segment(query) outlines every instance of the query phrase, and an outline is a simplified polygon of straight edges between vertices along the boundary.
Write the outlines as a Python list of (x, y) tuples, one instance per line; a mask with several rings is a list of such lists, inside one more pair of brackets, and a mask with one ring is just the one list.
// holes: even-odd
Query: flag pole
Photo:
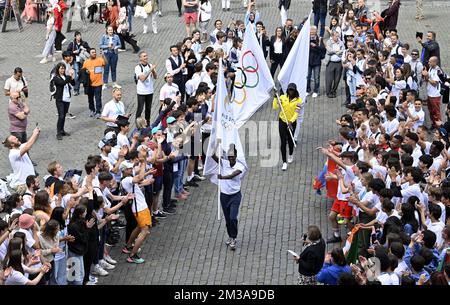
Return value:
[[(287, 125), (288, 123), (288, 120), (283, 107), (281, 103), (278, 91), (276, 91), (276, 97), (281, 110), (285, 119), (286, 123)], [(289, 124), (288, 127), (289, 133), (291, 137), (295, 148), (297, 147), (296, 142), (295, 144), (294, 136), (293, 136), (291, 128), (289, 128)]]
[[(221, 184), (221, 179), (218, 179), (218, 184), (217, 182), (218, 188), (218, 192), (217, 209), (218, 207), (217, 214), (217, 220), (220, 221), (220, 213), (221, 205), (220, 198), (221, 190), (220, 186)], [(218, 164), (218, 175), (222, 174), (221, 173), (221, 158), (222, 156), (221, 139), (218, 139), (220, 144), (219, 145)]]

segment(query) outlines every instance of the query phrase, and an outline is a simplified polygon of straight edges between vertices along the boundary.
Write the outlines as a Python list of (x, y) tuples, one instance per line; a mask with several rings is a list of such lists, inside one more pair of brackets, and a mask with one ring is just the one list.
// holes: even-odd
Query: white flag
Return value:
[(287, 57), (283, 66), (278, 75), (278, 79), (284, 92), (286, 92), (289, 83), (295, 83), (301, 99), (305, 102), (306, 94), (308, 68), (310, 44), (310, 31), (311, 27), (310, 23), (311, 13), (305, 22), (294, 44)]
[(214, 108), (212, 126), (203, 173), (206, 176), (211, 176), (211, 181), (216, 184), (218, 183), (217, 175), (219, 170), (218, 165), (211, 157), (215, 152), (218, 143), (217, 139), (221, 139), (220, 151), (220, 155), (226, 157), (225, 155), (229, 148), (230, 144), (234, 144), (237, 151), (237, 162), (240, 162), (247, 170), (247, 166), (243, 149), (233, 115), (233, 112), (231, 107), (224, 76), (222, 61), (219, 61), (219, 67), (214, 104)]
[(238, 129), (271, 97), (271, 90), (274, 86), (274, 82), (271, 76), (270, 71), (262, 50), (257, 40), (255, 32), (251, 25), (246, 32), (244, 37), (242, 49), (239, 55), (239, 62), (237, 68), (233, 91), (231, 97), (230, 102), (236, 126)]

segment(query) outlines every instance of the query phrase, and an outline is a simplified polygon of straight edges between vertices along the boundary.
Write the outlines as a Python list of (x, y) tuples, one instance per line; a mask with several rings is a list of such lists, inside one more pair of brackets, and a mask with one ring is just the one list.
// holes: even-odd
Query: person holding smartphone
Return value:
[(325, 253), (326, 245), (321, 233), (320, 229), (314, 225), (308, 226), (308, 233), (306, 234), (306, 238), (303, 242), (304, 248), (300, 256), (294, 256), (294, 259), (299, 266), (299, 270), (298, 285), (317, 285), (316, 277), (323, 265), (325, 258)]

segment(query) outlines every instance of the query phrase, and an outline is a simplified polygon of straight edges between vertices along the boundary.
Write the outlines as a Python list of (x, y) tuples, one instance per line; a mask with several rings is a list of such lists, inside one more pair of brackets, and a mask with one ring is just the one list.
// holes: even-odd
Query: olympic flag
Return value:
[(301, 99), (305, 102), (308, 70), (310, 39), (310, 30), (311, 26), (310, 23), (311, 13), (305, 22), (291, 50), (288, 55), (284, 64), (278, 75), (278, 79), (284, 92), (286, 92), (289, 83), (295, 83)]
[(231, 96), (230, 103), (236, 128), (240, 128), (271, 96), (270, 90), (274, 87), (274, 82), (272, 78), (265, 58), (262, 50), (258, 43), (254, 29), (249, 28), (244, 37), (243, 44), (239, 59), (233, 90)]
[(237, 161), (243, 164), (246, 169), (247, 167), (243, 148), (239, 136), (238, 129), (236, 126), (231, 107), (229, 107), (230, 104), (226, 85), (224, 77), (222, 62), (219, 60), (219, 68), (216, 95), (214, 101), (214, 108), (211, 134), (210, 134), (203, 174), (206, 176), (211, 176), (211, 182), (218, 184), (217, 176), (219, 168), (217, 163), (210, 157), (214, 154), (217, 147), (218, 139), (222, 140), (219, 147), (219, 155), (224, 155), (223, 152), (228, 150), (230, 144), (234, 144), (237, 151)]

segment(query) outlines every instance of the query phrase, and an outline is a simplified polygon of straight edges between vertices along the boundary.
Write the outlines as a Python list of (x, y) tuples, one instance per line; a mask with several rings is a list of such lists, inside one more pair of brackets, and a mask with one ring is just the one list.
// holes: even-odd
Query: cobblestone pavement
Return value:
[[(338, 99), (328, 100), (322, 95), (307, 104), (298, 148), (295, 153), (295, 162), (287, 172), (281, 172), (279, 166), (271, 168), (260, 168), (258, 156), (246, 158), (251, 171), (243, 183), (242, 189), (244, 196), (240, 209), (238, 247), (235, 252), (227, 251), (225, 244), (226, 232), (224, 221), (217, 222), (217, 189), (207, 181), (203, 182), (186, 203), (179, 204), (176, 214), (164, 220), (152, 230), (150, 237), (144, 245), (142, 255), (146, 260), (145, 265), (131, 265), (125, 262), (125, 256), (120, 254), (117, 246), (111, 255), (119, 261), (118, 267), (107, 277), (100, 280), (100, 284), (294, 284), (297, 276), (297, 267), (286, 253), (287, 248), (300, 251), (302, 235), (310, 224), (318, 224), (325, 234), (329, 233), (327, 214), (331, 204), (323, 197), (316, 196), (311, 188), (312, 180), (323, 165), (324, 159), (314, 151), (316, 147), (335, 135), (334, 120), (344, 112), (342, 106), (344, 90), (340, 89)], [(67, 168), (82, 168), (87, 154), (98, 153), (97, 144), (103, 130), (103, 123), (88, 117), (87, 98), (83, 96), (74, 97), (70, 111), (78, 117), (65, 123), (72, 136), (56, 142), (56, 109), (48, 96), (48, 77), (52, 64), (41, 65), (36, 55), (41, 53), (44, 41), (45, 29), (43, 24), (24, 25), (24, 32), (17, 33), (15, 23), (8, 23), (8, 32), (0, 34), (0, 80), (2, 84), (11, 74), (15, 66), (21, 66), (30, 84), (30, 103), (29, 134), (37, 121), (43, 131), (31, 154), (33, 159), (39, 163), (38, 170), (41, 175), (46, 174), (46, 165), (53, 160), (58, 160)], [(171, 44), (181, 40), (185, 34), (184, 26), (177, 14), (175, 1), (163, 2), (163, 17), (158, 19), (159, 27), (157, 35), (142, 33), (142, 20), (135, 20), (133, 27), (140, 46), (150, 54), (150, 60), (157, 63), (159, 77), (165, 73), (164, 63)], [(420, 22), (414, 19), (414, 2), (408, 1), (401, 6), (399, 30), (401, 41), (407, 41), (416, 48), (414, 36), (416, 31), (435, 30), (441, 46), (444, 68), (448, 66), (450, 59), (447, 52), (450, 40), (445, 27), (448, 2), (436, 1), (425, 4), (426, 19)], [(135, 88), (132, 77), (137, 56), (129, 51), (119, 54), (118, 73), (118, 83), (124, 87), (124, 102), (130, 112), (135, 112)], [(279, 1), (259, 0), (258, 4), (262, 19), (271, 36), (280, 19), (276, 5)], [(216, 0), (213, 6), (213, 19), (220, 18), (226, 23), (233, 19), (244, 19), (241, 1), (232, 0), (232, 12), (222, 12)], [(90, 45), (97, 46), (103, 30), (103, 25), (89, 24), (88, 31), (82, 36)], [(294, 1), (289, 14), (296, 21), (307, 15), (311, 1)], [(276, 115), (269, 102), (252, 117), (256, 121), (276, 121)], [(6, 109), (7, 98), (3, 97), (4, 109), (0, 114), (0, 138), (5, 138), (8, 128)], [(3, 178), (11, 171), (7, 156), (7, 150), (3, 147), (0, 162), (0, 174)], [(103, 103), (110, 99), (110, 90), (103, 92)], [(156, 83), (156, 93), (163, 83), (161, 77)], [(153, 106), (152, 118), (157, 110), (156, 102)], [(73, 29), (81, 28), (81, 24), (75, 22)], [(72, 39), (73, 32), (66, 35), (68, 39)]]

